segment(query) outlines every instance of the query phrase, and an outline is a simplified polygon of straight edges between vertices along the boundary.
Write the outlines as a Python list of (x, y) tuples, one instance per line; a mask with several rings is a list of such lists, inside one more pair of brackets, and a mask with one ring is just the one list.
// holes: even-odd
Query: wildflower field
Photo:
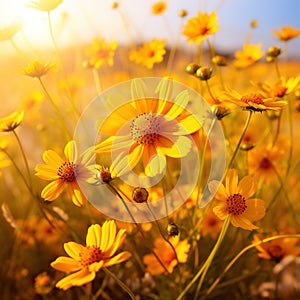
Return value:
[[(109, 37), (112, 25), (102, 26), (103, 35), (96, 34), (85, 42), (76, 42), (76, 31), (72, 36), (73, 44), (61, 46), (63, 27), (74, 29), (68, 17), (68, 0), (34, 0), (25, 2), (25, 9), (40, 13), (45, 31), (41, 34), (50, 46), (42, 47), (30, 41), (30, 33), (23, 34), (27, 24), (18, 19), (0, 27), (1, 79), (0, 143), (0, 229), (0, 300), (52, 299), (79, 300), (90, 299), (182, 300), (211, 299), (300, 299), (300, 204), (299, 200), (300, 148), (300, 55), (290, 54), (300, 34), (297, 24), (279, 24), (277, 28), (270, 28), (268, 33), (275, 41), (274, 45), (266, 45), (254, 38), (260, 29), (260, 20), (244, 18), (248, 28), (240, 38), (240, 47), (235, 49), (223, 47), (218, 41), (218, 34), (226, 20), (218, 17), (226, 1), (216, 1), (215, 8), (208, 9), (205, 1), (190, 11), (182, 0), (180, 9), (174, 13), (174, 1), (145, 1), (149, 28), (138, 28), (140, 33), (147, 29), (152, 38), (132, 35), (133, 20), (129, 15), (142, 13), (122, 2), (100, 1), (95, 9), (109, 8), (109, 18), (120, 20), (122, 41)], [(164, 37), (153, 29), (156, 22), (164, 25), (167, 33)], [(87, 15), (82, 11), (81, 21), (94, 26)], [(62, 15), (63, 24), (54, 23), (58, 13)], [(171, 26), (175, 18), (180, 26)]]

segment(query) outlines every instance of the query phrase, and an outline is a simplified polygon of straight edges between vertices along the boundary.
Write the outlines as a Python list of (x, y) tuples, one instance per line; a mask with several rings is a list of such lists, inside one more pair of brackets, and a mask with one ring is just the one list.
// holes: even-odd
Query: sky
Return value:
[[(281, 46), (281, 44), (272, 33), (272, 29), (278, 29), (282, 26), (289, 25), (300, 29), (300, 20), (299, 16), (300, 6), (300, 1), (288, 0), (172, 0), (165, 1), (169, 7), (164, 15), (156, 16), (151, 15), (151, 7), (157, 0), (119, 0), (119, 10), (112, 10), (111, 6), (114, 1), (106, 0), (64, 0), (62, 4), (51, 12), (51, 19), (58, 45), (62, 47), (84, 43), (90, 43), (93, 37), (105, 37), (108, 41), (117, 40), (121, 43), (142, 42), (155, 38), (166, 38), (170, 44), (175, 43), (186, 46), (187, 42), (184, 36), (180, 33), (187, 18), (195, 16), (198, 10), (207, 12), (216, 11), (220, 28), (213, 38), (217, 51), (225, 52), (241, 49), (244, 42), (249, 35), (249, 23), (253, 20), (258, 21), (258, 27), (251, 33), (250, 43), (262, 43), (264, 50), (273, 45)], [(14, 39), (20, 48), (43, 48), (52, 47), (49, 32), (47, 14), (25, 6), (31, 0), (0, 0), (0, 29), (8, 25), (18, 18), (23, 20), (24, 28)], [(300, 56), (300, 37), (289, 42), (289, 55)], [(186, 9), (189, 14), (184, 20), (178, 16), (179, 9)], [(8, 50), (12, 47), (6, 42), (1, 42), (0, 49)]]

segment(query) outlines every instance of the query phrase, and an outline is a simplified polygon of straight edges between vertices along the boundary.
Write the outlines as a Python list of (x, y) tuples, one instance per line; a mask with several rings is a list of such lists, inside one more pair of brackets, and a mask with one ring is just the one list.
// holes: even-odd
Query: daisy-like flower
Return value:
[(299, 36), (300, 34), (300, 30), (291, 26), (283, 26), (279, 28), (281, 29), (279, 30), (272, 30), (273, 34), (280, 40), (286, 42)]
[(196, 17), (189, 18), (186, 23), (182, 32), (187, 38), (190, 43), (194, 43), (198, 45), (204, 40), (208, 38), (209, 35), (214, 34), (218, 31), (219, 27), (217, 23), (218, 19), (215, 12), (210, 13), (212, 14), (204, 13), (203, 13), (199, 11)]
[[(190, 247), (190, 245), (186, 239), (180, 241), (180, 236), (178, 235), (170, 238), (169, 240), (173, 246), (177, 256), (177, 260), (174, 251), (168, 243), (160, 237), (155, 239), (154, 244), (154, 251), (160, 259), (163, 264), (170, 274), (172, 273), (175, 267), (179, 263), (185, 263), (187, 260), (188, 254)], [(143, 257), (143, 261), (146, 266), (146, 270), (152, 275), (157, 275), (165, 273), (165, 269), (163, 267), (158, 261), (156, 257), (152, 254), (147, 254)]]
[(24, 111), (17, 111), (5, 117), (0, 119), (0, 132), (9, 132), (15, 130), (21, 123), (23, 121)]
[(236, 51), (234, 55), (235, 57), (234, 63), (233, 63), (236, 68), (245, 68), (253, 64), (258, 61), (264, 56), (264, 52), (261, 49), (261, 44), (253, 45), (255, 44), (244, 44), (242, 50), (238, 51)]
[(145, 43), (140, 47), (137, 49), (130, 51), (129, 56), (130, 61), (132, 61), (139, 65), (145, 66), (146, 68), (151, 69), (152, 69), (154, 64), (162, 62), (165, 54), (166, 52), (166, 40), (163, 40), (153, 39), (149, 42)]
[(185, 110), (190, 98), (187, 90), (180, 92), (172, 102), (167, 100), (171, 99), (173, 83), (171, 79), (163, 78), (156, 88), (157, 94), (153, 97), (147, 97), (147, 88), (143, 81), (138, 79), (133, 80), (131, 86), (131, 95), (133, 100), (117, 108), (102, 124), (99, 130), (101, 134), (108, 135), (109, 137), (95, 146), (95, 153), (123, 155), (123, 161), (133, 169), (142, 158), (143, 163), (146, 175), (155, 175), (161, 173), (164, 169), (166, 165), (166, 156), (177, 158), (183, 157), (189, 153), (192, 143), (190, 139), (186, 136), (200, 129), (201, 125), (195, 116), (188, 114)]
[(82, 154), (78, 156), (76, 143), (73, 141), (68, 142), (64, 149), (64, 158), (61, 158), (54, 150), (48, 150), (43, 153), (43, 159), (46, 164), (38, 164), (35, 169), (38, 177), (45, 180), (49, 180), (53, 181), (43, 189), (41, 195), (46, 201), (52, 201), (58, 198), (63, 191), (65, 187), (68, 187), (69, 194), (74, 204), (78, 206), (85, 204), (87, 200), (86, 198), (80, 189), (78, 181), (87, 182), (93, 175), (89, 164), (92, 158), (88, 149)]
[(17, 32), (18, 33), (23, 27), (23, 23), (19, 22), (16, 22), (6, 27), (2, 28), (0, 28), (0, 41), (4, 41), (11, 40)]
[[(279, 239), (273, 240), (267, 243), (263, 243), (257, 246), (256, 247), (259, 253), (258, 252), (258, 257), (268, 260), (274, 259), (277, 262), (281, 261), (283, 258), (289, 255), (293, 255), (297, 256), (300, 255), (300, 246), (297, 246), (298, 242), (298, 240), (294, 238), (281, 238), (283, 239)], [(260, 236), (258, 235), (254, 235), (254, 238), (252, 242), (253, 244), (262, 240)]]
[(279, 78), (281, 79), (275, 83), (265, 82), (267, 83), (259, 83), (251, 82), (252, 85), (258, 89), (259, 89), (262, 95), (267, 98), (271, 97), (275, 97), (282, 98), (286, 95), (290, 94), (294, 92), (300, 88), (300, 74), (299, 76), (287, 78), (283, 77)]
[(257, 221), (263, 218), (265, 214), (265, 208), (264, 201), (260, 199), (250, 199), (256, 191), (256, 186), (252, 177), (248, 175), (243, 178), (238, 183), (238, 176), (236, 170), (230, 169), (227, 174), (225, 186), (221, 183), (217, 191), (217, 188), (220, 182), (213, 181), (209, 184), (209, 188), (212, 193), (216, 192), (215, 197), (217, 201), (216, 205), (213, 210), (217, 217), (224, 221), (229, 214), (231, 223), (234, 227), (240, 227), (246, 230), (258, 229), (258, 227), (252, 224), (252, 221)]
[(154, 15), (158, 15), (162, 14), (166, 11), (167, 7), (167, 6), (166, 2), (162, 1), (160, 1), (153, 4), (152, 9), (152, 14)]
[(262, 93), (258, 92), (248, 92), (241, 95), (238, 91), (227, 89), (221, 95), (223, 101), (228, 101), (237, 105), (244, 109), (262, 112), (260, 111), (275, 110), (280, 110), (288, 103), (282, 100), (278, 100), (274, 97), (265, 98)]
[(27, 4), (28, 7), (38, 10), (46, 12), (48, 12), (55, 9), (55, 8), (63, 2), (63, 0), (35, 0), (37, 1), (32, 1)]
[(81, 286), (94, 280), (96, 274), (101, 268), (105, 268), (122, 262), (130, 258), (130, 252), (126, 251), (116, 254), (117, 251), (121, 246), (126, 236), (126, 230), (122, 229), (117, 232), (115, 221), (109, 220), (110, 221), (105, 221), (102, 227), (97, 224), (91, 225), (88, 229), (86, 240), (86, 246), (73, 242), (64, 243), (64, 248), (66, 252), (70, 257), (63, 256), (59, 257), (53, 262), (51, 264), (52, 267), (62, 272), (73, 273), (58, 281), (55, 287), (66, 290), (74, 286)]
[(35, 60), (33, 61), (32, 61), (24, 68), (22, 73), (30, 77), (36, 78), (40, 78), (45, 75), (51, 71), (55, 71), (53, 63), (49, 63), (45, 64), (39, 61)]
[(89, 65), (97, 69), (98, 69), (104, 66), (113, 66), (114, 62), (114, 57), (116, 49), (118, 44), (116, 40), (110, 43), (107, 43), (105, 39), (102, 39), (94, 38), (91, 44), (86, 48), (85, 53), (89, 59)]

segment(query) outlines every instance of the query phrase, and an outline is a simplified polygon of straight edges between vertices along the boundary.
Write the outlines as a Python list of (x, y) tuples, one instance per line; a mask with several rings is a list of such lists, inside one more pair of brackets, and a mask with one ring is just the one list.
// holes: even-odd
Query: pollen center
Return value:
[(259, 94), (252, 93), (254, 94), (250, 94), (244, 95), (241, 99), (241, 101), (248, 104), (249, 102), (252, 103), (258, 104), (262, 104), (264, 103), (263, 101), (263, 97)]
[(247, 207), (245, 199), (242, 195), (238, 194), (233, 194), (228, 197), (226, 201), (227, 206), (227, 210), (229, 214), (238, 215), (242, 214), (246, 209)]
[(62, 180), (65, 182), (69, 183), (75, 181), (78, 172), (77, 169), (77, 165), (72, 162), (64, 162), (59, 168), (57, 174), (60, 178)]
[(142, 144), (152, 144), (157, 138), (159, 134), (160, 130), (160, 124), (157, 115), (149, 114), (143, 113), (145, 114), (141, 114), (134, 118), (132, 122), (130, 127), (132, 139), (133, 138), (137, 143)]
[(87, 246), (83, 251), (79, 253), (80, 259), (80, 263), (83, 267), (87, 267), (92, 264), (96, 262), (99, 262), (102, 258), (102, 251), (96, 246)]

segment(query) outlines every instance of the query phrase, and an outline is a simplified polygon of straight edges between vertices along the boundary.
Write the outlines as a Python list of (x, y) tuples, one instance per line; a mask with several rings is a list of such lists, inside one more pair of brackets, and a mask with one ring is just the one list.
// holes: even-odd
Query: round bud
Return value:
[(190, 63), (186, 68), (185, 70), (188, 74), (192, 75), (196, 75), (195, 74), (200, 67), (201, 66), (195, 63)]
[(212, 68), (208, 67), (200, 67), (196, 72), (195, 76), (201, 80), (206, 81), (211, 78), (212, 74)]
[(140, 187), (136, 187), (133, 191), (132, 194), (132, 198), (135, 202), (140, 203), (146, 202), (148, 198), (148, 191), (144, 188)]

